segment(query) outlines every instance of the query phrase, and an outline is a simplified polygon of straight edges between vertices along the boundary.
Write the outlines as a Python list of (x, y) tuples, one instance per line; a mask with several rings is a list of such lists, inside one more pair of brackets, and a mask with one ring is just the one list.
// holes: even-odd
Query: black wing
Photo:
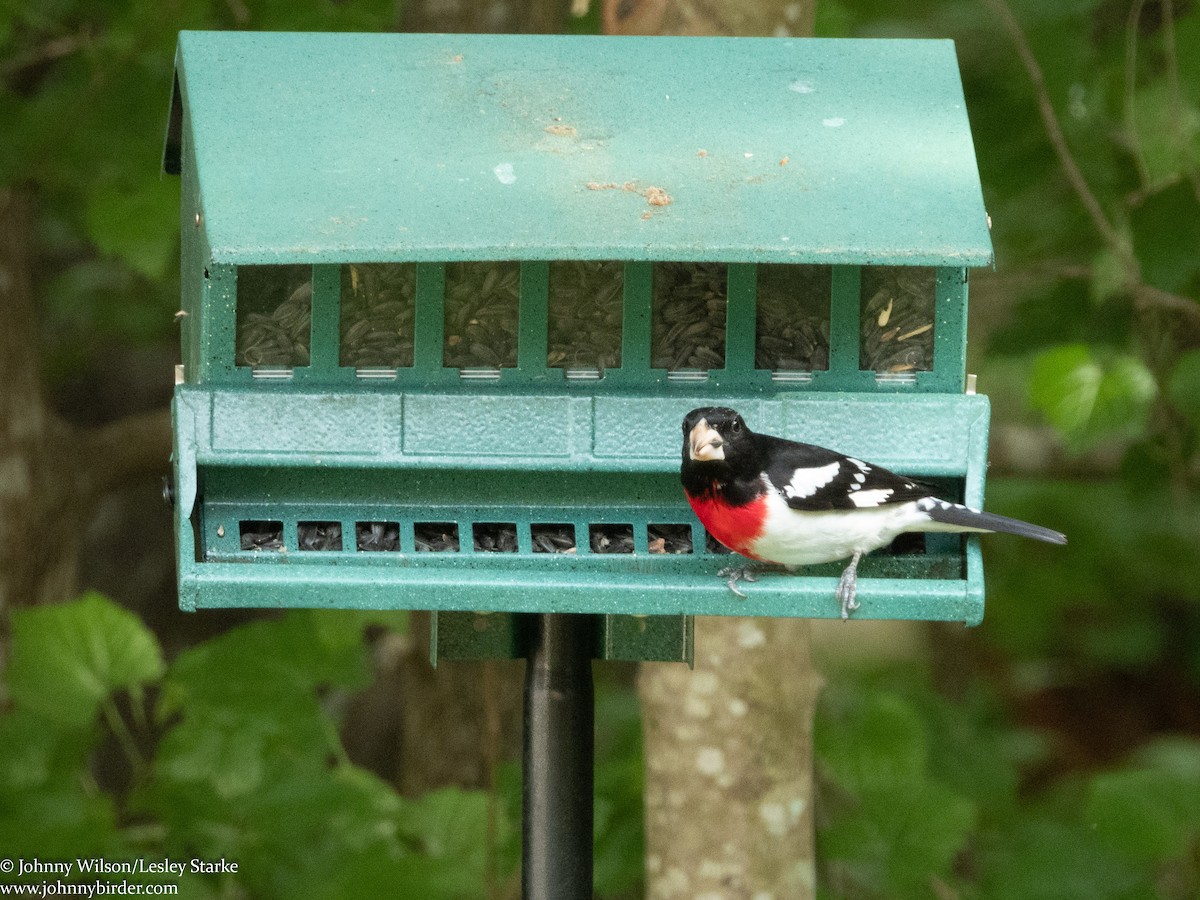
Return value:
[(820, 447), (757, 434), (766, 463), (765, 471), (775, 489), (792, 509), (809, 511), (866, 509), (916, 500), (933, 495), (929, 485), (896, 474), (879, 466)]

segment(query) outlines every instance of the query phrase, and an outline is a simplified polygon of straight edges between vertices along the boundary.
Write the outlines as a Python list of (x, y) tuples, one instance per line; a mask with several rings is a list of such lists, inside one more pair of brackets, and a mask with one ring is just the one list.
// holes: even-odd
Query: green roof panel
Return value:
[(650, 259), (974, 266), (992, 263), (992, 252), (953, 43), (940, 40), (885, 40), (183, 32), (179, 41), (176, 97), (164, 168), (178, 172), (181, 140), (194, 150), (205, 240), (215, 262), (238, 263), (498, 259)]

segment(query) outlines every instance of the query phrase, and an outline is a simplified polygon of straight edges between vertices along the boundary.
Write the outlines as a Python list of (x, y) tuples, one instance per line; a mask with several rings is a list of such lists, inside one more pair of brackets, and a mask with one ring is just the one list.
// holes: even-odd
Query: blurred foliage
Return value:
[(1200, 588), (1192, 571), (1200, 537), (1200, 3), (1127, 0), (1008, 1), (1041, 71), (1068, 152), (1098, 205), (1099, 219), (1072, 186), (1039, 113), (1035, 88), (993, 1), (918, 0), (903, 7), (873, 0), (821, 0), (818, 33), (829, 36), (951, 37), (956, 41), (997, 256), (997, 273), (975, 273), (972, 286), (989, 300), (985, 353), (974, 353), (981, 381), (1006, 421), (1051, 427), (1069, 469), (1100, 472), (1090, 480), (988, 480), (988, 508), (1064, 530), (1072, 543), (1060, 549), (995, 537), (985, 542), (989, 603), (985, 623), (963, 643), (972, 677), (952, 702), (929, 687), (926, 664), (885, 673), (840, 675), (827, 689), (818, 722), (821, 887), (827, 897), (1184, 898), (1200, 894)]
[[(0, 718), (0, 844), (8, 858), (63, 860), (84, 856), (237, 862), (237, 875), (188, 875), (185, 897), (324, 898), (391, 895), (434, 899), (480, 897), (492, 871), (493, 896), (509, 896), (519, 855), (520, 769), (508, 765), (498, 795), (448, 788), (410, 800), (347, 759), (338, 736), (340, 698), (367, 683), (371, 668), (362, 630), (369, 624), (403, 627), (403, 614), (300, 611), (238, 628), (183, 653), (167, 666), (154, 635), (132, 614), (94, 593), (71, 604), (18, 611), (13, 618), (12, 655), (3, 683), (13, 703)], [(640, 725), (633, 695), (602, 686), (597, 696), (606, 727), (598, 748), (596, 849), (598, 890), (606, 897), (635, 896), (641, 880)], [(107, 751), (119, 752), (128, 776), (118, 784), (98, 784), (99, 761)]]
[(945, 897), (1003, 900), (1192, 898), (1200, 888), (1200, 741), (1166, 736), (1148, 743), (1119, 767), (1094, 774), (1072, 774), (1055, 781), (1049, 789), (1031, 791), (1023, 776), (1050, 753), (1044, 736), (1012, 725), (1002, 704), (985, 683), (976, 683), (962, 699), (947, 700), (911, 671), (892, 671), (828, 685), (818, 720), (818, 783), (823, 820), (818, 835), (822, 896), (844, 898)]
[[(1189, 0), (1078, 0), (1049, 4), (1026, 0), (918, 0), (900, 7), (882, 0), (822, 0), (818, 7), (818, 32), (823, 35), (949, 37), (956, 41), (997, 256), (997, 284), (1021, 283), (1020, 294), (996, 299), (1011, 305), (1011, 312), (989, 336), (988, 357), (980, 364), (985, 383), (990, 362), (1013, 356), (1025, 362), (1029, 405), (1060, 433), (1067, 449), (1079, 453), (1104, 445), (1164, 460), (1138, 478), (1156, 476), (1193, 491), (1200, 482), (1200, 421), (1192, 388), (1200, 386), (1195, 363), (1186, 363), (1200, 346), (1200, 19), (1200, 6)], [(1063, 150), (1073, 159), (1099, 209), (1092, 215), (1071, 184), (1039, 114), (1034, 85), (996, 11), (1006, 5), (1013, 12), (1044, 75), (1046, 96), (1063, 131)]]
[[(979, 369), (999, 411), (1053, 428), (1067, 454), (1117, 461), (1114, 474), (1083, 481), (989, 481), (989, 507), (1067, 531), (1067, 549), (989, 539), (987, 622), (967, 639), (973, 673), (953, 701), (931, 686), (928, 660), (882, 673), (840, 673), (830, 678), (817, 725), (821, 890), (826, 897), (1177, 898), (1200, 896), (1200, 592), (1193, 571), (1200, 540), (1200, 325), (1200, 4), (1192, 0), (1009, 0), (1038, 63), (1068, 151), (1098, 204), (1099, 222), (1071, 185), (1039, 114), (1033, 83), (988, 0), (820, 0), (817, 31), (824, 36), (952, 38), (956, 40), (999, 269), (972, 275), (988, 326)], [(504, 766), (497, 796), (451, 789), (408, 800), (346, 759), (337, 736), (336, 696), (357, 689), (369, 675), (358, 618), (305, 612), (245, 627), (167, 661), (137, 618), (94, 595), (74, 605), (16, 614), (0, 731), (0, 844), (11, 856), (226, 857), (242, 863), (238, 876), (187, 876), (186, 897), (480, 896), (490, 870), (509, 893), (519, 848), (520, 771)], [(159, 4), (48, 0), (0, 5), (0, 184), (30, 183), (40, 200), (34, 241), (47, 371), (53, 380), (111, 343), (171, 341), (178, 293), (178, 181), (157, 175), (178, 28), (390, 29), (398, 16), (391, 0), (168, 0)], [(596, 883), (601, 897), (636, 897), (641, 887), (641, 747), (634, 694), (604, 683), (598, 695)], [(128, 774), (116, 784), (99, 777), (114, 752)]]
[(23, 183), (35, 186), (39, 203), (36, 241), (47, 373), (53, 380), (75, 371), (98, 343), (168, 341), (174, 334), (173, 313), (178, 303), (178, 179), (160, 175), (177, 31), (185, 29), (386, 30), (394, 27), (398, 8), (395, 0), (247, 0), (165, 0), (156, 3), (43, 0), (34, 4), (0, 3), (0, 181), (0, 185)]

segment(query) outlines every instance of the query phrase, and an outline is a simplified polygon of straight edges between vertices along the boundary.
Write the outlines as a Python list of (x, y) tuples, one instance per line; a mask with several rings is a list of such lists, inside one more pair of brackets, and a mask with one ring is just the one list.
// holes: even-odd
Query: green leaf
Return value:
[(305, 714), (318, 687), (332, 685), (349, 689), (365, 685), (368, 675), (367, 657), (362, 635), (367, 618), (361, 615), (334, 611), (294, 610), (277, 620), (253, 622), (180, 654), (169, 671), (162, 706), (163, 714), (173, 712), (181, 703), (260, 714), (279, 715), (281, 707)]
[(1200, 350), (1192, 350), (1182, 355), (1177, 362), (1171, 374), (1167, 388), (1168, 396), (1177, 409), (1185, 415), (1194, 426), (1200, 428)]
[(932, 877), (948, 875), (955, 857), (966, 841), (975, 824), (976, 810), (970, 801), (937, 782), (919, 779), (875, 786), (859, 796), (852, 810), (821, 830), (819, 841), (821, 858), (844, 861), (858, 871), (871, 874), (870, 879), (882, 896), (915, 896), (914, 890), (928, 885)]
[(1170, 774), (1192, 789), (1200, 789), (1200, 740), (1181, 736), (1172, 736), (1159, 739), (1141, 748), (1137, 753), (1135, 758), (1138, 763), (1147, 767)]
[(1090, 296), (1094, 304), (1099, 305), (1125, 292), (1132, 281), (1132, 275), (1123, 257), (1119, 254), (1110, 250), (1102, 250), (1092, 259), (1090, 279)]
[(90, 593), (70, 604), (32, 608), (14, 612), (11, 660), (8, 679), (10, 693), (17, 704), (63, 726), (83, 727), (94, 721), (100, 704), (114, 691), (131, 689), (162, 676), (164, 666), (160, 649), (154, 636), (135, 615), (96, 593)]
[(1182, 855), (1200, 833), (1195, 811), (1200, 807), (1200, 787), (1167, 772), (1136, 769), (1098, 775), (1090, 784), (1084, 814), (1088, 823), (1109, 846), (1135, 861), (1161, 861)]
[[(230, 722), (219, 723), (206, 716), (193, 714), (170, 731), (161, 744), (156, 760), (157, 774), (162, 778), (187, 783), (206, 783), (218, 797), (228, 800), (249, 795), (260, 787), (270, 766), (267, 756), (267, 743), (272, 729), (268, 724), (243, 717)], [(304, 734), (299, 730), (290, 737), (299, 745), (304, 739)], [(323, 747), (317, 751), (323, 757)]]
[(1027, 816), (1019, 821), (1009, 833), (993, 835), (981, 858), (981, 896), (994, 900), (1062, 900), (1066, 898), (1087, 898), (1091, 900), (1127, 900), (1132, 896), (1153, 896), (1142, 892), (1132, 893), (1149, 882), (1148, 875), (1115, 855), (1097, 839), (1090, 829), (1075, 827)]
[(1137, 143), (1150, 187), (1157, 187), (1172, 183), (1193, 168), (1200, 159), (1200, 112), (1183, 98), (1177, 98), (1167, 79), (1158, 79), (1138, 91), (1134, 98), (1132, 112), (1134, 119), (1131, 130)]
[(57, 779), (49, 785), (5, 797), (0, 809), (0, 854), (7, 858), (74, 859), (78, 856), (103, 856), (121, 858), (115, 822), (114, 803), (109, 795), (86, 790), (84, 778)]
[(1154, 193), (1130, 211), (1134, 247), (1146, 282), (1167, 291), (1186, 293), (1195, 288), (1200, 274), (1200, 253), (1195, 252), (1200, 245), (1200, 206), (1188, 179), (1182, 179), (1178, 183)]
[(10, 793), (39, 788), (58, 780), (77, 780), (83, 778), (89, 755), (92, 751), (95, 738), (94, 731), (63, 731), (47, 727), (44, 718), (25, 709), (16, 709), (0, 717), (0, 797)]
[(1120, 355), (1101, 360), (1086, 344), (1064, 345), (1044, 352), (1034, 360), (1030, 383), (1030, 401), (1062, 434), (1071, 448), (1078, 451), (1110, 437), (1134, 437), (1142, 432), (1157, 390), (1153, 375), (1139, 359), (1128, 355)]
[(136, 189), (122, 189), (113, 187), (97, 188), (87, 197), (86, 224), (89, 236), (100, 251), (118, 257), (135, 270), (151, 279), (161, 279), (168, 272), (177, 253), (178, 233), (174, 226), (178, 217), (179, 193), (177, 179), (146, 178), (141, 181)]
[(816, 749), (822, 761), (841, 785), (856, 793), (874, 786), (923, 778), (928, 754), (927, 740), (923, 724), (913, 707), (902, 699), (893, 695), (879, 693), (845, 711), (842, 716), (828, 721), (828, 726), (817, 730)]

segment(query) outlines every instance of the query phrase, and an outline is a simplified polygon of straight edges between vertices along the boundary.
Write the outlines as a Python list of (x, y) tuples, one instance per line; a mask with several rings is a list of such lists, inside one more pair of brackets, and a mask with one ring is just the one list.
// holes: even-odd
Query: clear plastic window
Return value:
[(350, 264), (341, 267), (340, 340), (339, 365), (360, 368), (400, 368), (413, 366), (413, 324), (415, 305), (416, 263), (393, 264)]
[(466, 262), (448, 263), (445, 267), (445, 306), (444, 365), (451, 368), (501, 368), (517, 366), (518, 312), (520, 285), (520, 263), (513, 261), (499, 262)]
[(832, 266), (793, 264), (761, 264), (757, 266), (756, 339), (755, 364), (757, 369), (810, 372), (827, 370), (829, 366), (829, 335), (831, 312)]
[(311, 328), (312, 267), (307, 265), (243, 265), (237, 269), (237, 295), (235, 365), (257, 368), (291, 368), (309, 365)]
[(673, 370), (709, 370), (724, 368), (727, 300), (727, 265), (723, 263), (700, 263), (667, 262), (654, 264), (651, 348), (651, 366)]
[(935, 326), (936, 268), (930, 267), (873, 266), (861, 268), (861, 339), (860, 368), (895, 377), (911, 376), (915, 371), (932, 371)]
[(549, 292), (547, 366), (553, 368), (604, 370), (619, 367), (621, 359), (621, 337), (624, 279), (624, 264), (618, 261), (554, 261), (549, 265)]

